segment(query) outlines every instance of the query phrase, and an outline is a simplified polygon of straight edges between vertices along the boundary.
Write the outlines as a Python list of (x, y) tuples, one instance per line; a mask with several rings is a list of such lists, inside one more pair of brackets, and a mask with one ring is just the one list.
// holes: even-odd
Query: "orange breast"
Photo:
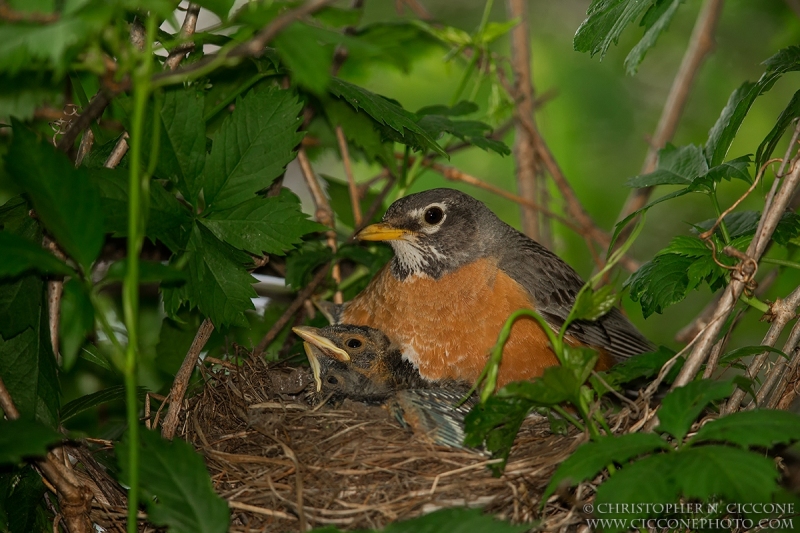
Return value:
[[(511, 313), (521, 308), (534, 309), (529, 296), (521, 286), (497, 268), (493, 260), (481, 259), (437, 280), (416, 276), (400, 281), (392, 276), (387, 265), (366, 289), (347, 305), (343, 315), (343, 322), (369, 326), (381, 329), (402, 348), (406, 357), (417, 366), (423, 377), (435, 380), (449, 378), (474, 381), (479, 375), (502, 326)], [(516, 322), (505, 348), (498, 381), (501, 386), (511, 381), (528, 379), (542, 375), (544, 368), (559, 364), (541, 327), (532, 319), (524, 317)]]

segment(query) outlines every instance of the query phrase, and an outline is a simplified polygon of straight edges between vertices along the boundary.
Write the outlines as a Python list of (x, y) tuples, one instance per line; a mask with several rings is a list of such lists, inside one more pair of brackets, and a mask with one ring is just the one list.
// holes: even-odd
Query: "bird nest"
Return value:
[(581, 518), (552, 502), (542, 509), (539, 500), (554, 470), (583, 440), (583, 434), (553, 435), (546, 419), (529, 418), (523, 425), (502, 476), (494, 477), (488, 467), (492, 459), (482, 451), (435, 446), (425, 435), (414, 434), (400, 425), (385, 408), (346, 401), (338, 408), (324, 404), (312, 407), (307, 400), (313, 386), (309, 371), (265, 364), (255, 359), (245, 361), (242, 367), (216, 367), (206, 374), (206, 386), (189, 401), (180, 434), (204, 455), (217, 492), (228, 501), (232, 512), (231, 531), (299, 531), (331, 524), (343, 529), (380, 528), (389, 523), (452, 507), (480, 507), (500, 518), (523, 524), (542, 521), (546, 529), (580, 523)]

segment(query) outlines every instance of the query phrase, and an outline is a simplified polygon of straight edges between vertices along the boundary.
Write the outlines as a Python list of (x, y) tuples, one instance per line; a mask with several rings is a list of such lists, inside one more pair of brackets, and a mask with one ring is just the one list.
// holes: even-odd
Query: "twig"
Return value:
[(788, 369), (782, 391), (776, 389), (776, 393), (770, 403), (770, 407), (772, 407), (783, 410), (788, 410), (800, 392), (800, 350), (796, 349)]
[[(317, 221), (330, 228), (326, 233), (328, 246), (334, 254), (337, 252), (337, 242), (334, 221), (334, 214), (329, 202), (322, 189), (314, 173), (304, 148), (301, 146), (298, 152), (297, 158), (307, 186), (312, 196), (312, 199), (315, 205), (315, 217)], [(338, 288), (341, 282), (341, 276), (339, 264), (335, 262), (330, 272), (337, 287), (334, 297), (334, 303), (341, 304), (343, 300), (341, 291)]]
[(230, 508), (264, 515), (287, 520), (297, 520), (296, 516), (279, 511), (256, 506), (232, 500), (228, 500), (227, 503)]
[[(687, 48), (673, 82), (655, 131), (649, 143), (649, 148), (640, 174), (648, 174), (656, 169), (658, 153), (674, 136), (695, 78), (704, 60), (714, 47), (714, 33), (723, 5), (723, 0), (706, 0), (699, 13)], [(645, 205), (653, 192), (654, 186), (632, 190), (619, 217), (620, 221)], [(625, 236), (632, 226), (628, 226), (621, 234), (620, 242), (624, 241)]]
[[(187, 42), (177, 46), (170, 52), (168, 57), (165, 61), (165, 67), (169, 70), (175, 70), (188, 53), (195, 49), (195, 44), (192, 42)], [(180, 37), (185, 39), (194, 34), (200, 9), (199, 5), (191, 2), (188, 6), (185, 18), (180, 31)]]
[(80, 166), (83, 160), (88, 153), (91, 149), (94, 142), (94, 134), (92, 129), (87, 129), (84, 134), (79, 145), (78, 151), (76, 155), (75, 162), (76, 168)]
[(342, 127), (339, 125), (336, 126), (336, 134), (339, 146), (345, 173), (348, 181), (348, 185), (354, 220), (355, 227), (360, 227), (362, 224), (362, 217), (359, 190), (353, 175), (350, 157), (346, 139)]
[[(35, 463), (44, 476), (57, 490), (61, 512), (70, 533), (89, 533), (94, 530), (89, 515), (93, 498), (92, 491), (78, 480), (58, 458), (54, 453), (50, 451), (44, 459), (37, 460)], [(0, 406), (9, 420), (15, 420), (19, 418), (20, 414), (13, 401), (8, 390), (0, 376)]]
[[(756, 397), (756, 401), (750, 403), (747, 408), (750, 409), (763, 406), (772, 407), (777, 403), (781, 395), (782, 388), (778, 386), (783, 379), (786, 373), (800, 357), (795, 351), (800, 340), (800, 321), (796, 321), (787, 340), (781, 350), (791, 358), (789, 361), (779, 358), (773, 367), (768, 371), (763, 383), (759, 389)], [(769, 402), (765, 400), (771, 395)]]
[[(705, 329), (673, 384), (673, 388), (684, 386), (694, 377), (707, 356), (711, 347), (725, 320), (729, 316), (745, 287), (747, 279), (751, 279), (755, 272), (751, 272), (744, 268), (747, 264), (743, 264), (742, 274), (744, 279), (733, 275), (730, 283), (721, 297), (716, 320)], [(760, 259), (778, 223), (782, 217), (787, 206), (791, 200), (800, 181), (800, 165), (794, 163), (790, 174), (781, 180), (776, 179), (773, 185), (773, 192), (779, 181), (782, 182), (780, 188), (774, 195), (774, 200), (762, 213), (756, 233), (747, 250), (746, 255), (756, 262)], [(796, 128), (800, 129), (800, 122)], [(789, 150), (795, 148), (791, 145)]]
[[(54, 279), (47, 282), (48, 305), (48, 319), (50, 331), (49, 330), (52, 349), (57, 363), (61, 365), (61, 356), (59, 348), (59, 331), (61, 312), (61, 303), (63, 292), (63, 279)], [(58, 246), (56, 242), (46, 235), (43, 239), (43, 246), (61, 260), (66, 260), (66, 256)]]
[(168, 397), (169, 403), (166, 415), (162, 424), (162, 437), (169, 440), (173, 439), (179, 420), (179, 415), (188, 384), (198, 358), (202, 350), (214, 329), (214, 325), (210, 319), (206, 318), (199, 328), (179, 370), (176, 375)]
[(302, 307), (304, 301), (310, 297), (316, 289), (326, 278), (329, 269), (323, 266), (305, 288), (298, 293), (295, 299), (289, 306), (283, 314), (273, 325), (253, 351), (253, 358), (260, 357), (269, 345), (286, 325), (294, 314)]
[(88, 128), (93, 121), (100, 117), (113, 98), (123, 90), (121, 86), (116, 90), (111, 90), (107, 88), (103, 88), (96, 94), (85, 108), (83, 113), (70, 122), (68, 127), (59, 140), (56, 147), (63, 152), (68, 152), (72, 147), (78, 135), (87, 128)]
[[(517, 188), (521, 197), (546, 207), (546, 199), (541, 193), (545, 191), (539, 182), (544, 180), (538, 158), (534, 135), (534, 112), (533, 89), (531, 72), (530, 33), (528, 14), (528, 2), (524, 0), (507, 0), (507, 8), (509, 19), (519, 18), (520, 22), (510, 32), (511, 64), (514, 83), (512, 96), (516, 104), (514, 110), (516, 135), (513, 149), (516, 165)], [(549, 247), (551, 237), (544, 232), (540, 219), (540, 212), (522, 203), (521, 224), (524, 233)]]
[(127, 132), (123, 132), (123, 133), (104, 164), (104, 168), (114, 168), (118, 166), (124, 156), (127, 152), (129, 148), (127, 140), (129, 136)]
[[(797, 287), (785, 300), (777, 299), (770, 307), (770, 313), (774, 318), (767, 333), (761, 343), (761, 345), (770, 346), (774, 346), (778, 338), (789, 321), (795, 318), (797, 309), (800, 304), (800, 287)], [(753, 379), (759, 374), (764, 364), (769, 356), (769, 352), (764, 352), (755, 356), (750, 363), (746, 372), (746, 376)], [(731, 413), (739, 409), (741, 402), (746, 397), (746, 391), (741, 389), (737, 389), (728, 401), (725, 406), (724, 412)]]

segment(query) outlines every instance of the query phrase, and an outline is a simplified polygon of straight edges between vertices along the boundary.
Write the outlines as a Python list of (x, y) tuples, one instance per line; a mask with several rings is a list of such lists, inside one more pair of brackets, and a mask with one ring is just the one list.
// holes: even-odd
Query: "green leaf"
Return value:
[(771, 353), (777, 353), (789, 361), (790, 357), (782, 351), (771, 346), (765, 345), (760, 345), (758, 346), (746, 346), (735, 349), (722, 356), (719, 361), (720, 364), (728, 364), (742, 358), (766, 352)]
[(206, 218), (199, 219), (199, 222), (223, 242), (256, 255), (271, 254), (282, 255), (301, 241), (301, 237), (309, 233), (325, 231), (326, 227), (307, 218), (300, 208), (299, 199), (287, 189), (282, 189), (278, 197), (257, 197), (228, 209), (215, 211)]
[(395, 159), (391, 143), (385, 141), (376, 127), (375, 123), (368, 114), (356, 111), (353, 107), (343, 100), (334, 98), (324, 99), (324, 110), (332, 127), (341, 126), (348, 141), (363, 151), (369, 161), (375, 160), (391, 169), (395, 168)]
[[(321, 176), (325, 181), (327, 185), (327, 193), (330, 199), (331, 206), (339, 221), (344, 225), (350, 228), (354, 228), (355, 224), (348, 184), (326, 175), (322, 174)], [(361, 200), (361, 208), (362, 216), (365, 216), (370, 207), (380, 194), (369, 189)], [(385, 211), (382, 205), (381, 209), (377, 209), (373, 219), (369, 221), (362, 221), (362, 224), (373, 222), (379, 222), (380, 218)]]
[(55, 70), (60, 76), (68, 67), (67, 57), (71, 49), (77, 48), (91, 36), (90, 28), (83, 20), (67, 17), (46, 25), (28, 24), (5, 24), (0, 27), (0, 71), (12, 74), (35, 67)]
[(32, 420), (21, 419), (15, 420), (0, 420), (0, 464), (18, 463), (27, 457), (41, 457), (47, 454), (48, 447), (63, 440), (64, 436), (52, 429)]
[(308, 246), (287, 255), (286, 262), (286, 284), (290, 286), (295, 290), (299, 290), (309, 282), (312, 276), (313, 271), (318, 267), (333, 259), (333, 254), (330, 248), (319, 242), (315, 242)]
[(48, 104), (57, 108), (63, 107), (63, 90), (43, 73), (37, 74), (26, 72), (15, 76), (9, 76), (4, 73), (0, 74), (0, 116), (7, 117), (13, 117), (22, 121), (27, 121), (32, 119), (36, 110)]
[[(160, 113), (160, 118), (164, 128), (161, 138), (161, 145), (159, 151), (159, 166), (156, 173), (165, 178), (170, 178), (173, 173), (177, 178), (177, 185), (184, 197), (191, 205), (196, 207), (201, 184), (197, 181), (204, 168), (206, 157), (206, 132), (204, 116), (204, 94), (193, 87), (166, 91)], [(159, 167), (169, 169), (167, 175), (161, 175), (158, 171)], [(230, 0), (224, 0), (223, 3), (230, 3)]]
[(796, 45), (792, 45), (781, 50), (762, 63), (767, 67), (767, 72), (783, 73), (800, 70), (800, 46)]
[[(116, 401), (124, 401), (126, 397), (125, 385), (116, 385), (94, 393), (83, 396), (71, 401), (64, 405), (61, 411), (61, 421), (65, 422), (74, 417), (96, 406)], [(139, 386), (136, 391), (136, 395), (140, 402), (144, 400), (147, 392), (146, 388)]]
[[(641, 378), (649, 378), (656, 375), (667, 361), (676, 354), (671, 350), (663, 346), (654, 352), (636, 355), (617, 364), (607, 371), (601, 372), (599, 374), (607, 384), (616, 389), (620, 385)], [(601, 394), (608, 391), (607, 387), (594, 378), (590, 378), (596, 391)], [(682, 366), (684, 359), (680, 359), (673, 368)]]
[[(154, 283), (179, 284), (187, 280), (187, 274), (169, 265), (154, 261), (139, 260), (140, 283)], [(127, 266), (128, 260), (125, 258), (111, 264), (103, 281), (112, 281), (119, 282), (123, 281), (127, 271)]]
[(282, 31), (273, 41), (284, 64), (290, 69), (293, 81), (312, 92), (316, 94), (323, 94), (327, 88), (330, 81), (330, 73), (333, 56), (333, 49), (320, 44), (316, 37), (314, 29), (299, 22), (295, 22)]
[(514, 382), (508, 384), (496, 393), (497, 397), (518, 397), (534, 403), (540, 406), (552, 406), (571, 399), (575, 399), (582, 383), (571, 369), (560, 366), (547, 367), (541, 377), (532, 381)]
[[(57, 427), (60, 390), (55, 360), (50, 344), (46, 316), (41, 316), (38, 323), (30, 326), (17, 336), (7, 339), (0, 338), (0, 374), (22, 418), (30, 420), (36, 420), (52, 428)], [(44, 314), (40, 307), (40, 314)]]
[[(229, 513), (227, 504), (215, 493), (203, 459), (189, 444), (179, 438), (169, 441), (162, 439), (158, 433), (141, 428), (141, 437), (140, 486), (146, 496), (149, 520), (159, 526), (168, 526), (171, 533), (223, 533), (228, 531)], [(115, 447), (124, 480), (130, 479), (128, 455), (130, 440), (126, 438)]]
[(512, 152), (503, 142), (485, 137), (486, 133), (492, 130), (491, 126), (482, 122), (466, 120), (452, 120), (443, 115), (426, 114), (416, 122), (423, 129), (433, 138), (438, 138), (444, 133), (449, 133), (467, 143), (487, 151), (491, 150), (502, 155), (508, 155)]
[(302, 133), (296, 132), (302, 121), (298, 115), (302, 106), (293, 92), (270, 87), (261, 87), (251, 91), (243, 98), (237, 99), (236, 108), (232, 114), (226, 118), (217, 134), (210, 154), (207, 159), (201, 180), (208, 210), (221, 210), (231, 208), (244, 201), (252, 199), (256, 193), (268, 187), (276, 177), (283, 173), (286, 165), (295, 158), (294, 149), (302, 139)]
[(644, 13), (655, 2), (652, 0), (648, 1), (634, 0), (593, 0), (587, 11), (587, 18), (582, 22), (575, 35), (573, 42), (574, 50), (581, 52), (589, 52), (591, 56), (599, 53), (602, 60), (611, 44), (617, 44), (621, 34), (626, 27)]
[(669, 26), (679, 6), (685, 0), (668, 0), (653, 3), (645, 14), (642, 20), (642, 25), (647, 28), (642, 38), (632, 49), (624, 61), (626, 72), (630, 75), (635, 75), (645, 55), (655, 44), (658, 38)]
[(489, 514), (484, 513), (481, 509), (451, 508), (438, 510), (426, 515), (400, 522), (395, 522), (388, 525), (383, 529), (383, 533), (438, 533), (446, 531), (450, 533), (521, 533), (529, 529), (529, 525), (522, 524), (514, 525), (507, 522), (497, 520)]
[(475, 113), (480, 109), (476, 103), (463, 100), (452, 106), (438, 105), (425, 106), (416, 112), (416, 115), (422, 117), (428, 115), (455, 116), (461, 116)]
[(217, 15), (222, 21), (227, 20), (230, 11), (234, 4), (234, 0), (200, 0), (196, 3)]
[(608, 313), (613, 307), (617, 299), (617, 295), (613, 290), (613, 285), (605, 285), (594, 291), (588, 286), (580, 292), (571, 312), (572, 319), (594, 321)]
[(551, 479), (542, 497), (542, 501), (546, 501), (563, 483), (571, 487), (579, 483), (593, 478), (610, 464), (615, 463), (624, 463), (639, 456), (659, 450), (667, 450), (671, 449), (667, 442), (657, 435), (650, 433), (632, 433), (619, 436), (602, 436), (595, 440), (581, 445), (576, 451), (560, 464)]
[(778, 410), (754, 410), (733, 413), (707, 423), (689, 441), (690, 446), (702, 442), (709, 442), (714, 441), (726, 443), (732, 443), (745, 448), (754, 446), (769, 449), (779, 444), (788, 444), (795, 441), (800, 440), (800, 416), (794, 413)]
[(689, 145), (678, 147), (669, 144), (659, 151), (657, 169), (651, 173), (637, 176), (628, 180), (625, 185), (629, 187), (638, 188), (667, 184), (684, 185), (691, 184), (695, 178), (705, 175), (708, 171), (708, 166), (701, 147), (694, 145)]
[(678, 488), (671, 473), (673, 465), (673, 454), (659, 454), (646, 457), (627, 465), (618, 471), (597, 488), (594, 509), (608, 509), (612, 512), (602, 513), (602, 518), (621, 520), (616, 523), (612, 522), (604, 528), (604, 532), (613, 532), (627, 530), (626, 524), (630, 524), (631, 519), (649, 516), (652, 507), (636, 504), (663, 504), (678, 502)]
[(756, 152), (755, 161), (757, 171), (771, 157), (781, 138), (786, 130), (796, 118), (800, 117), (800, 91), (795, 92), (786, 108), (781, 113), (776, 123), (761, 143)]
[(771, 502), (773, 493), (777, 492), (779, 475), (772, 459), (756, 453), (728, 446), (713, 445), (686, 448), (673, 455), (670, 473), (682, 495), (688, 499), (697, 499), (704, 501), (714, 497), (733, 502)]
[(189, 282), (183, 286), (192, 306), (198, 307), (203, 314), (210, 318), (217, 328), (227, 325), (247, 326), (247, 322), (243, 314), (245, 310), (254, 309), (251, 299), (257, 297), (252, 285), (255, 280), (241, 265), (249, 261), (249, 256), (220, 241), (207, 229), (200, 225), (196, 225), (191, 233), (186, 252), (189, 278)]
[(502, 461), (489, 466), (497, 476), (502, 473), (519, 429), (522, 423), (534, 406), (530, 401), (519, 397), (511, 397), (492, 396), (484, 403), (477, 403), (465, 417), (465, 437), (464, 442), (465, 446), (477, 447), (485, 444), (486, 449), (492, 453), (492, 457)]
[(41, 518), (41, 510), (46, 488), (42, 481), (42, 476), (30, 465), (22, 469), (21, 474), (14, 476), (12, 489), (5, 503), (8, 516), (8, 531), (13, 533), (24, 532), (46, 531), (53, 526), (50, 520), (45, 520), (43, 525)]
[(113, 372), (114, 370), (107, 356), (97, 346), (90, 344), (85, 344), (79, 352), (79, 357), (85, 360), (97, 365), (106, 370)]
[(36, 139), (35, 134), (13, 119), (13, 137), (9, 153), (14, 155), (6, 158), (7, 169), (19, 187), (29, 194), (37, 215), (47, 229), (53, 234), (60, 246), (88, 272), (99, 253), (104, 240), (103, 221), (98, 191), (91, 183), (85, 170), (75, 168), (64, 154), (55, 151), (53, 147)]
[(331, 80), (330, 91), (333, 95), (342, 98), (352, 105), (357, 110), (362, 109), (378, 123), (387, 127), (398, 134), (398, 141), (418, 149), (429, 149), (445, 157), (449, 157), (446, 153), (427, 132), (416, 123), (417, 117), (413, 114), (405, 110), (395, 102), (357, 86), (335, 78)]
[(520, 23), (519, 17), (503, 22), (491, 22), (487, 23), (484, 29), (475, 36), (475, 42), (479, 45), (486, 45), (490, 44), (507, 33)]
[(682, 441), (697, 418), (710, 402), (724, 399), (731, 395), (734, 389), (734, 384), (732, 380), (722, 382), (704, 379), (691, 382), (670, 392), (664, 399), (658, 414), (660, 423), (656, 430), (657, 431), (670, 433), (678, 442)]
[(0, 256), (0, 277), (15, 277), (25, 272), (34, 271), (44, 274), (53, 274), (73, 276), (77, 275), (72, 268), (39, 245), (33, 243), (28, 240), (8, 232), (0, 231), (0, 248), (3, 252)]
[(644, 318), (649, 317), (653, 312), (662, 313), (664, 309), (675, 303), (682, 301), (686, 294), (689, 282), (687, 271), (695, 259), (690, 257), (675, 254), (659, 255), (643, 265), (625, 281), (625, 286), (630, 288), (630, 296), (632, 300), (640, 303)]
[(718, 165), (708, 170), (705, 177), (716, 183), (720, 182), (723, 179), (729, 180), (734, 179), (739, 179), (749, 184), (753, 182), (748, 169), (751, 162), (751, 155), (745, 155)]
[(77, 279), (73, 278), (65, 283), (63, 289), (61, 317), (59, 328), (59, 335), (61, 342), (60, 352), (62, 357), (62, 366), (64, 371), (69, 371), (76, 361), (78, 353), (88, 334), (94, 330), (94, 308), (84, 287)]
[(691, 186), (673, 192), (660, 197), (652, 201), (642, 208), (633, 212), (615, 225), (614, 230), (609, 248), (609, 250), (613, 250), (617, 239), (622, 231), (634, 218), (650, 209), (652, 207), (663, 202), (685, 195), (692, 192), (696, 192), (694, 188)]

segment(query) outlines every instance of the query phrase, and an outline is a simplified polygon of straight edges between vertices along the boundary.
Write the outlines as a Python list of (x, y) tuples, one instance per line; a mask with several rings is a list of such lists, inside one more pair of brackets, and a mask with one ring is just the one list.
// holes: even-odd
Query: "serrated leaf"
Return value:
[(391, 523), (383, 529), (383, 533), (439, 533), (445, 531), (449, 533), (521, 533), (529, 529), (528, 525), (522, 524), (514, 525), (497, 519), (479, 509), (455, 508), (438, 510), (426, 515), (404, 521)]
[(774, 493), (778, 490), (779, 475), (772, 459), (765, 457), (760, 453), (755, 453), (732, 447), (717, 445), (708, 445), (685, 448), (672, 456), (671, 473), (680, 492), (686, 498), (704, 500), (715, 497), (732, 502), (770, 502)]
[(766, 136), (757, 149), (755, 159), (756, 169), (760, 169), (763, 164), (769, 159), (786, 130), (793, 121), (800, 116), (800, 91), (796, 91), (792, 97), (789, 103), (779, 116), (774, 126)]
[(40, 518), (42, 500), (47, 489), (43, 483), (41, 475), (31, 464), (22, 469), (22, 473), (13, 480), (13, 487), (5, 503), (8, 511), (8, 532), (24, 532), (45, 531), (48, 525), (46, 520), (43, 525)]
[(0, 277), (14, 277), (29, 271), (35, 271), (44, 274), (53, 274), (73, 276), (77, 275), (74, 270), (61, 260), (57, 258), (50, 252), (28, 240), (6, 231), (0, 231), (0, 249), (4, 251), (0, 256)]
[(452, 106), (438, 105), (425, 106), (416, 111), (416, 115), (422, 117), (428, 115), (455, 116), (461, 116), (471, 114), (476, 112), (480, 109), (476, 103), (463, 100)]
[(689, 441), (690, 446), (702, 442), (710, 442), (714, 441), (734, 444), (746, 448), (754, 446), (769, 449), (778, 444), (788, 444), (795, 441), (800, 440), (800, 416), (794, 413), (778, 410), (756, 410), (752, 411), (743, 411), (730, 414), (705, 424)]
[(657, 253), (656, 256), (660, 256), (670, 254), (675, 254), (687, 257), (697, 258), (707, 256), (711, 254), (710, 250), (704, 242), (698, 238), (689, 236), (677, 236), (670, 241), (668, 246)]
[(302, 139), (302, 133), (296, 132), (301, 123), (298, 115), (302, 106), (293, 92), (270, 87), (255, 88), (243, 98), (237, 100), (235, 111), (226, 118), (217, 134), (210, 154), (207, 158), (201, 181), (208, 210), (219, 210), (231, 208), (244, 201), (252, 199), (258, 192), (268, 187), (284, 170), (286, 165), (295, 158), (294, 149)]
[(630, 296), (632, 300), (640, 303), (644, 318), (649, 317), (653, 312), (662, 313), (664, 309), (675, 303), (682, 301), (686, 294), (689, 281), (687, 275), (688, 269), (695, 259), (690, 257), (674, 254), (659, 255), (643, 265), (625, 281), (625, 286), (630, 288)]
[(65, 371), (69, 371), (75, 363), (80, 349), (89, 333), (94, 330), (94, 308), (84, 287), (77, 279), (73, 278), (66, 282), (63, 287), (61, 319), (59, 327), (60, 351), (62, 358), (62, 366)]
[(482, 122), (466, 120), (452, 120), (442, 115), (427, 114), (418, 120), (418, 125), (422, 128), (433, 138), (438, 138), (444, 133), (448, 133), (467, 143), (480, 148), (486, 151), (491, 150), (501, 155), (508, 155), (512, 152), (503, 142), (485, 137), (486, 133), (492, 130), (491, 126)]
[(429, 134), (416, 123), (417, 117), (404, 109), (396, 103), (386, 98), (334, 77), (331, 81), (330, 91), (333, 95), (344, 99), (357, 110), (362, 109), (378, 123), (391, 129), (399, 136), (400, 142), (419, 149), (429, 149), (445, 157), (449, 157), (447, 153), (443, 150)]
[(82, 19), (66, 17), (46, 25), (14, 24), (5, 24), (0, 27), (0, 71), (12, 74), (36, 65), (54, 70), (58, 73), (63, 73), (68, 66), (66, 56), (71, 48), (76, 48), (91, 36), (90, 27)]
[(703, 410), (712, 402), (724, 399), (731, 395), (734, 389), (734, 384), (732, 380), (724, 381), (716, 381), (705, 379), (691, 382), (670, 392), (664, 399), (658, 414), (660, 423), (655, 431), (666, 432), (673, 436), (679, 442), (683, 440), (692, 425)]
[(613, 290), (613, 286), (609, 285), (605, 285), (596, 290), (587, 287), (580, 292), (573, 307), (571, 314), (574, 320), (583, 320), (594, 321), (602, 317), (612, 309), (617, 299), (617, 295)]
[[(158, 433), (141, 428), (141, 454), (148, 459), (140, 462), (140, 486), (146, 496), (149, 520), (157, 525), (168, 526), (171, 533), (227, 533), (229, 522), (228, 504), (215, 493), (203, 459), (188, 443), (178, 438), (171, 441), (163, 440)], [(124, 480), (130, 479), (129, 462), (129, 439), (127, 438), (115, 446)]]
[[(615, 388), (622, 384), (627, 383), (640, 378), (649, 378), (656, 375), (661, 369), (665, 363), (675, 355), (674, 351), (662, 346), (657, 351), (648, 353), (640, 354), (627, 359), (615, 365), (611, 369), (598, 373), (608, 385)], [(609, 390), (601, 382), (593, 382), (595, 389), (600, 393), (604, 393)]]
[(247, 326), (247, 322), (243, 314), (245, 310), (254, 309), (251, 299), (257, 297), (252, 285), (255, 280), (241, 265), (249, 261), (249, 257), (217, 239), (209, 230), (199, 224), (194, 226), (187, 245), (186, 257), (188, 268), (189, 282), (182, 287), (191, 305), (198, 307), (203, 314), (210, 318), (217, 328), (227, 325)]
[(79, 357), (85, 360), (97, 365), (106, 370), (113, 372), (114, 369), (105, 354), (97, 346), (90, 344), (88, 344), (83, 346), (79, 352)]
[(391, 169), (397, 167), (391, 143), (385, 142), (380, 133), (376, 128), (373, 119), (365, 113), (360, 113), (343, 100), (332, 98), (325, 100), (324, 110), (332, 127), (341, 126), (347, 140), (363, 151), (369, 161), (375, 160)]
[(99, 253), (104, 240), (103, 221), (99, 193), (90, 181), (85, 169), (76, 169), (65, 155), (56, 151), (52, 146), (37, 140), (35, 134), (13, 119), (13, 137), (9, 153), (6, 159), (6, 167), (17, 185), (29, 194), (38, 217), (68, 255), (74, 258), (87, 273)]
[(796, 45), (792, 45), (781, 50), (763, 62), (766, 67), (768, 72), (786, 73), (792, 71), (800, 70), (800, 46)]
[[(117, 385), (106, 388), (100, 391), (77, 398), (64, 405), (61, 411), (61, 421), (65, 422), (81, 413), (97, 406), (115, 401), (124, 401), (126, 397), (126, 390), (124, 385)], [(139, 386), (136, 390), (136, 395), (139, 400), (143, 401), (147, 392), (146, 388)]]
[[(184, 283), (187, 279), (187, 274), (169, 265), (160, 262), (143, 260), (139, 260), (139, 283), (154, 283), (177, 284)], [(105, 281), (112, 281), (119, 282), (123, 281), (127, 271), (128, 260), (125, 258), (111, 264), (104, 278)]]
[(314, 29), (298, 22), (295, 22), (285, 29), (273, 40), (283, 63), (290, 69), (292, 78), (294, 82), (316, 94), (323, 94), (330, 81), (330, 72), (333, 55), (333, 49), (322, 45), (316, 40)]
[(249, 200), (229, 209), (215, 211), (206, 218), (199, 219), (199, 222), (223, 242), (256, 255), (271, 254), (282, 255), (301, 241), (301, 237), (309, 233), (325, 231), (326, 227), (307, 218), (300, 208), (299, 201), (295, 195), (286, 189), (282, 189), (279, 196), (265, 198), (259, 197)]
[(621, 34), (628, 25), (645, 13), (653, 2), (637, 0), (593, 0), (587, 11), (587, 18), (582, 22), (575, 35), (573, 42), (574, 50), (581, 52), (589, 52), (591, 56), (599, 53), (602, 60), (611, 44), (617, 44)]
[(501, 462), (489, 466), (497, 476), (503, 471), (517, 434), (522, 423), (534, 406), (530, 401), (519, 397), (510, 396), (506, 397), (492, 396), (484, 403), (477, 403), (465, 417), (465, 434), (464, 445), (475, 447), (484, 445), (488, 451), (492, 453), (493, 458), (502, 460)]
[(0, 420), (0, 464), (18, 463), (25, 457), (41, 457), (47, 454), (48, 447), (63, 440), (64, 436), (54, 430), (35, 421), (22, 419), (14, 420)]
[(669, 26), (679, 6), (685, 0), (673, 0), (653, 3), (648, 11), (644, 16), (641, 23), (647, 28), (642, 38), (632, 49), (626, 58), (624, 64), (626, 71), (629, 75), (635, 75), (645, 55), (655, 44), (658, 38)]
[(519, 17), (503, 22), (488, 22), (483, 30), (476, 35), (475, 40), (476, 43), (486, 45), (490, 44), (502, 36), (510, 32), (514, 27), (518, 25), (520, 21)]
[(625, 185), (629, 187), (637, 188), (668, 184), (679, 185), (690, 185), (697, 177), (705, 175), (708, 171), (708, 165), (701, 147), (694, 145), (689, 145), (678, 147), (669, 144), (659, 151), (657, 169), (651, 173), (637, 176), (628, 180)]
[[(201, 184), (197, 181), (204, 168), (206, 157), (206, 130), (204, 116), (204, 94), (193, 87), (183, 89), (166, 91), (159, 115), (164, 128), (161, 138), (161, 147), (159, 151), (159, 165), (173, 170), (176, 175), (178, 187), (186, 200), (193, 206), (198, 207), (197, 200)], [(223, 3), (230, 3), (230, 0), (223, 0)], [(160, 177), (169, 178), (173, 176), (166, 175)]]
[(639, 456), (659, 450), (667, 450), (671, 447), (660, 437), (651, 433), (632, 433), (619, 436), (601, 436), (597, 440), (583, 444), (564, 461), (560, 464), (550, 480), (541, 500), (545, 501), (564, 483), (571, 487), (583, 481), (593, 478), (610, 464), (615, 463), (624, 463)]
[[(610, 513), (602, 513), (602, 518), (610, 519), (603, 532), (613, 532), (627, 530), (626, 524), (630, 524), (632, 519), (647, 516), (652, 507), (638, 504), (665, 504), (678, 502), (678, 488), (671, 473), (673, 454), (656, 454), (641, 459), (622, 468), (598, 487), (594, 505), (596, 509), (610, 509)], [(618, 518), (618, 522), (611, 521)]]
[[(57, 427), (60, 388), (57, 376), (55, 358), (50, 347), (49, 334), (46, 316), (40, 316), (38, 324), (32, 324), (20, 334), (8, 339), (0, 338), (0, 375), (22, 418), (39, 421), (52, 428)], [(36, 297), (41, 298), (40, 292)]]
[(729, 180), (734, 179), (739, 179), (749, 184), (753, 182), (748, 169), (751, 162), (751, 155), (745, 155), (718, 165), (708, 170), (705, 177), (716, 183), (720, 182), (723, 179)]

